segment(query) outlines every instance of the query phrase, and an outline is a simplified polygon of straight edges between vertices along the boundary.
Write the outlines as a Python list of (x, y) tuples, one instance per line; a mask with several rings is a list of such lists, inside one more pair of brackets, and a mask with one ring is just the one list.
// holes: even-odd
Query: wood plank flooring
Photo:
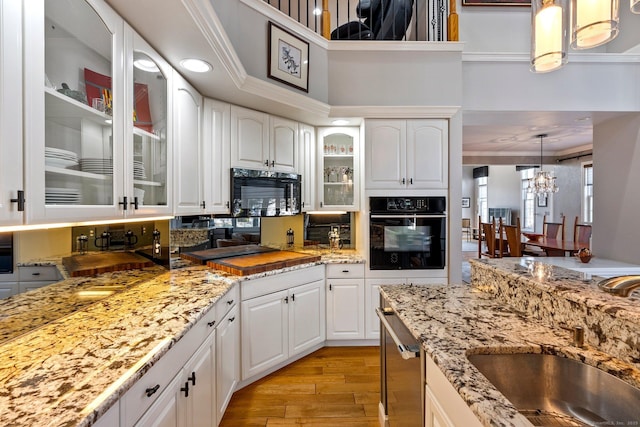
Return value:
[(341, 425), (352, 427), (378, 427), (378, 409), (380, 382), (379, 370), (380, 366), (379, 347), (325, 347), (305, 357), (238, 391), (234, 394), (219, 427), (258, 426), (288, 426), (325, 427)]

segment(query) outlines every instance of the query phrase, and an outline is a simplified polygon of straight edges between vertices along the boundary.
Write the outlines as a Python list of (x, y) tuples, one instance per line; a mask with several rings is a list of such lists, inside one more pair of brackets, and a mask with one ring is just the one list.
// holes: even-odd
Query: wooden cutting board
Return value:
[(101, 252), (97, 253), (90, 253), (82, 255), (76, 255), (62, 258), (62, 262), (71, 277), (90, 276), (107, 272), (137, 269), (154, 266), (156, 264), (147, 258), (130, 252)]
[(181, 258), (188, 260), (197, 264), (205, 265), (208, 261), (235, 256), (277, 251), (274, 249), (253, 244), (249, 245), (242, 245), (208, 249), (204, 250), (180, 253)]
[(264, 253), (221, 259), (207, 262), (207, 266), (215, 269), (224, 271), (228, 273), (241, 276), (259, 273), (287, 267), (319, 261), (322, 257), (318, 256), (288, 251), (275, 251), (273, 252)]

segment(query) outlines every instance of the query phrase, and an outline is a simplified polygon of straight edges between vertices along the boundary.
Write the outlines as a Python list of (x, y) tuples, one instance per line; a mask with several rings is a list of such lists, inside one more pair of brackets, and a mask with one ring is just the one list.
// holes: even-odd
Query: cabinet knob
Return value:
[(157, 384), (154, 387), (148, 388), (145, 390), (146, 397), (150, 397), (154, 394), (159, 390), (160, 386), (161, 385)]
[(413, 178), (410, 178), (409, 183), (411, 185), (413, 185)]
[(196, 384), (196, 375), (194, 371), (193, 370), (191, 376), (189, 376), (187, 380), (192, 382), (192, 385), (195, 386)]
[(132, 201), (131, 204), (132, 206), (133, 204), (134, 210), (138, 210), (139, 206), (138, 197), (136, 196), (135, 195), (133, 203)]
[(267, 160), (269, 159), (265, 160), (264, 165), (268, 167), (269, 165), (269, 160)]
[(401, 183), (404, 185), (406, 182), (405, 178), (402, 178)]
[(288, 304), (288, 300), (289, 300), (288, 296), (284, 298), (284, 302), (287, 304)]
[(128, 203), (127, 198), (127, 196), (124, 196), (122, 201), (118, 203), (121, 206), (123, 206), (123, 210), (127, 210)]
[(226, 208), (229, 208), (230, 206), (230, 202), (228, 201), (227, 200), (225, 204)]
[(187, 382), (185, 382), (185, 386), (180, 388), (180, 392), (181, 391), (185, 393), (185, 397), (188, 397), (189, 391), (189, 383)]
[(275, 166), (275, 162), (273, 159), (271, 162), (271, 167), (273, 168)]
[(24, 191), (22, 190), (18, 190), (17, 193), (17, 197), (15, 198), (10, 199), (11, 204), (12, 203), (17, 203), (18, 207), (17, 211), (24, 211), (26, 201), (24, 197)]
[(206, 209), (206, 201), (202, 201), (200, 205), (202, 209)]

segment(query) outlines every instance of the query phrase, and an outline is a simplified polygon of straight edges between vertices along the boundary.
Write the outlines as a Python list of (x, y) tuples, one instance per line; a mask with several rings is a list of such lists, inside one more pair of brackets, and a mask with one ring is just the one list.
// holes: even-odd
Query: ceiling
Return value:
[[(192, 73), (181, 69), (181, 73), (205, 96), (288, 117), (315, 125), (329, 125), (331, 118), (327, 115), (301, 109), (289, 102), (277, 102), (268, 94), (258, 95), (240, 89), (237, 81), (233, 80), (233, 72), (227, 72), (233, 53), (214, 51), (210, 42), (212, 34), (204, 34), (194, 24), (194, 20), (180, 1), (162, 1), (162, 7), (158, 7), (157, 0), (106, 0), (109, 4), (147, 40), (178, 70), (180, 60), (186, 57), (204, 58), (214, 66), (214, 72), (202, 74)], [(495, 111), (489, 112), (463, 111), (463, 155), (486, 156), (517, 156), (538, 154), (540, 149), (538, 134), (548, 134), (543, 143), (544, 155), (558, 156), (591, 150), (592, 140), (593, 114), (582, 112), (529, 112)], [(153, 19), (148, 19), (148, 10), (153, 10)], [(167, 31), (169, 27), (176, 30)]]

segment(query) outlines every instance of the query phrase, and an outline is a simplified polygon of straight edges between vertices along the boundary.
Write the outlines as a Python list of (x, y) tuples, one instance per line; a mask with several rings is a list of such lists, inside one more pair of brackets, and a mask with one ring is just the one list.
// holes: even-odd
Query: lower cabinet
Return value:
[(365, 338), (365, 295), (364, 264), (328, 264), (327, 269), (327, 276), (326, 283), (327, 295), (326, 300), (327, 336), (327, 340), (356, 340)]
[(135, 424), (135, 427), (182, 427), (186, 425), (185, 422), (184, 408), (181, 408), (179, 404), (181, 389), (183, 384), (182, 371), (181, 369), (153, 404)]
[(215, 372), (216, 386), (216, 406), (215, 404), (216, 411), (215, 418), (219, 424), (230, 401), (240, 377), (240, 319), (238, 315), (238, 306), (236, 303), (233, 307), (219, 323), (216, 329), (216, 368)]
[(430, 357), (426, 356), (426, 363), (425, 418), (425, 427), (453, 427), (457, 426), (474, 427), (481, 427), (482, 424), (461, 397)]
[(242, 381), (261, 373), (316, 345), (322, 344), (325, 339), (325, 323), (324, 266), (318, 266), (255, 280), (243, 282), (242, 320)]
[(185, 410), (185, 426), (192, 427), (213, 427), (217, 425), (215, 401), (216, 383), (216, 330), (214, 330), (183, 368), (181, 392), (179, 396), (179, 407), (184, 406)]

